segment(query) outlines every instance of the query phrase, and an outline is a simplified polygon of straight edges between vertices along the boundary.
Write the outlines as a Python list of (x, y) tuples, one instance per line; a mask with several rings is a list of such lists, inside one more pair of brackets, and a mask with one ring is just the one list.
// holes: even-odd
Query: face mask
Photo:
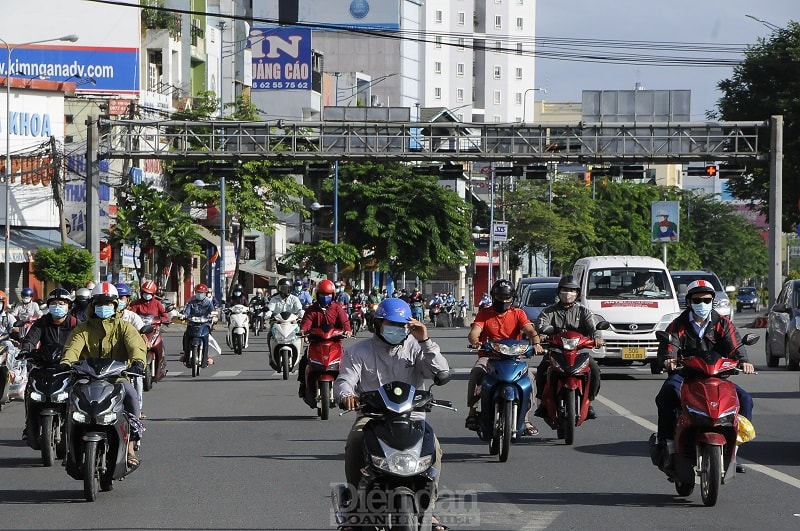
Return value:
[(301, 291), (301, 287), (299, 286), (295, 286), (294, 291), (299, 293)]
[(152, 300), (153, 296), (152, 294), (144, 294), (142, 298), (146, 301)]
[(575, 302), (578, 295), (574, 292), (562, 291), (559, 294), (559, 298), (562, 303), (567, 305), (571, 304)]
[(704, 320), (708, 317), (713, 307), (713, 303), (692, 303), (691, 306), (693, 312), (699, 317)]
[(233, 295), (239, 297), (237, 296), (241, 296), (241, 292), (239, 291), (235, 291), (234, 290)]
[(326, 306), (330, 305), (333, 299), (334, 298), (330, 295), (318, 295), (317, 298), (318, 303), (322, 306)]
[(205, 299), (206, 298), (206, 294), (204, 293), (196, 293), (195, 296), (196, 300), (201, 301)]
[(118, 308), (120, 311), (124, 309), (127, 305), (127, 303), (125, 300), (121, 299), (118, 302)]
[(493, 301), (492, 304), (492, 308), (498, 313), (502, 313), (506, 311), (510, 308), (512, 303), (509, 301), (510, 302), (497, 301)]
[(58, 304), (50, 304), (49, 307), (49, 312), (52, 317), (58, 319), (63, 318), (67, 313), (67, 306)]
[(32, 298), (30, 297), (22, 297), (21, 301), (22, 301), (23, 304), (27, 304), (31, 302)]
[(107, 319), (114, 315), (115, 311), (113, 305), (104, 305), (102, 306), (95, 306), (94, 312), (96, 316), (102, 319)]
[(407, 328), (403, 327), (391, 326), (385, 326), (384, 324), (381, 334), (382, 338), (390, 345), (398, 345), (404, 341), (408, 335), (409, 332)]

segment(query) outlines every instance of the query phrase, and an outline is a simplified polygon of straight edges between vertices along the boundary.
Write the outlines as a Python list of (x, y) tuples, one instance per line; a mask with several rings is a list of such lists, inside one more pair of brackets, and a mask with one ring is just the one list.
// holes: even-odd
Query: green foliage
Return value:
[[(775, 115), (784, 115), (783, 148), (783, 191), (800, 189), (800, 24), (791, 21), (786, 28), (774, 31), (768, 39), (759, 39), (757, 43), (746, 50), (744, 63), (734, 68), (732, 78), (719, 81), (718, 86), (723, 95), (719, 100), (716, 117), (729, 121), (764, 121)], [(748, 201), (760, 202), (763, 214), (768, 214), (770, 193), (769, 186), (769, 174), (766, 160), (748, 168), (752, 173), (752, 177), (731, 180), (731, 189), (735, 197)], [(783, 231), (792, 233), (800, 217), (800, 213), (796, 207), (798, 198), (796, 193), (783, 193)], [(770, 144), (770, 133), (766, 130), (759, 142), (767, 156)]]
[[(146, 7), (141, 10), (141, 18), (143, 26), (148, 29), (165, 29), (169, 30), (170, 35), (174, 36), (180, 33), (181, 29), (181, 22), (180, 15), (156, 9), (149, 9)], [(140, 4), (144, 6), (164, 8), (164, 0), (140, 0)]]
[(323, 240), (312, 244), (295, 244), (280, 260), (281, 265), (291, 269), (297, 266), (298, 272), (301, 276), (309, 276), (312, 271), (325, 272), (330, 264), (349, 265), (356, 264), (361, 259), (361, 254), (356, 247), (346, 243), (340, 243), (336, 245), (331, 242)]
[(34, 256), (33, 271), (37, 279), (46, 282), (56, 282), (66, 289), (71, 291), (92, 279), (94, 259), (90, 251), (70, 246), (64, 245), (57, 248), (39, 248)]

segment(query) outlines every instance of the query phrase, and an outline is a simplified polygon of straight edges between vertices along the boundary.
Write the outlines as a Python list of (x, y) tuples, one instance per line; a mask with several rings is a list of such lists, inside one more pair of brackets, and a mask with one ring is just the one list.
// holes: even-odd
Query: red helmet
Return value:
[(335, 287), (332, 281), (326, 279), (320, 282), (317, 287), (317, 293), (320, 294), (333, 295), (335, 291)]
[(201, 284), (196, 285), (195, 289), (195, 293), (208, 293), (209, 289), (207, 285), (201, 283)]
[(154, 296), (157, 290), (157, 284), (151, 280), (147, 280), (142, 283), (140, 290), (143, 294), (144, 293), (150, 294)]

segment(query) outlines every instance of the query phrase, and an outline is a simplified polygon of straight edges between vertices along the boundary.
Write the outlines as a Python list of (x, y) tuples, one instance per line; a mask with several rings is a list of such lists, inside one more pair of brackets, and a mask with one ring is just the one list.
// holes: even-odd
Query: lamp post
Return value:
[[(526, 111), (527, 97), (527, 93), (531, 91), (540, 91), (547, 95), (547, 88), (529, 88), (524, 91), (523, 96), (523, 123), (526, 123), (527, 118)], [(533, 118), (530, 122), (533, 123)]]
[[(334, 220), (333, 229), (333, 241), (334, 245), (338, 245), (338, 218), (337, 214), (338, 206), (338, 180), (335, 176), (334, 181), (334, 205), (323, 205), (316, 201), (311, 204), (311, 209), (315, 212), (323, 208), (332, 208)], [(334, 263), (333, 278), (334, 282), (338, 280), (338, 264), (335, 260)], [(313, 230), (314, 223), (312, 214), (312, 244), (313, 242)]]
[(75, 42), (80, 38), (74, 34), (64, 36), (55, 38), (45, 39), (27, 42), (11, 46), (7, 41), (0, 39), (7, 51), (6, 75), (6, 121), (5, 125), (6, 131), (6, 146), (5, 167), (4, 178), (5, 204), (4, 261), (5, 288), (6, 296), (10, 296), (10, 251), (9, 247), (10, 233), (10, 190), (11, 168), (10, 123), (11, 112), (10, 111), (10, 93), (12, 69), (12, 51), (18, 47), (57, 41), (64, 41)]
[[(224, 170), (220, 172), (220, 181), (219, 185), (220, 191), (220, 236), (219, 257), (220, 265), (219, 269), (218, 294), (220, 304), (222, 304), (226, 295), (225, 245), (225, 227), (226, 213), (225, 190), (225, 175)], [(208, 186), (212, 186), (199, 179), (194, 181), (194, 186), (200, 188)]]
[(746, 14), (745, 16), (755, 21), (760, 23), (766, 27), (774, 31), (778, 31), (782, 28), (774, 24), (752, 15)]

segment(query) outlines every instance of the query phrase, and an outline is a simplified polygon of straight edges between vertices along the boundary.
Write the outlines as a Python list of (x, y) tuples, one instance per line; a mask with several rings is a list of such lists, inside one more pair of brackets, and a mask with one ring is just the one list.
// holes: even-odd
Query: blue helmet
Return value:
[(375, 318), (383, 319), (387, 321), (402, 324), (406, 324), (411, 318), (412, 313), (409, 305), (403, 300), (399, 298), (387, 298), (380, 303), (375, 311)]
[(131, 292), (130, 287), (126, 284), (122, 283), (118, 283), (114, 285), (117, 290), (118, 294), (118, 296), (123, 297), (121, 296), (126, 296), (130, 297), (131, 296)]
[(32, 297), (34, 294), (33, 290), (29, 287), (24, 287), (26, 288), (23, 288), (21, 293), (22, 297)]

